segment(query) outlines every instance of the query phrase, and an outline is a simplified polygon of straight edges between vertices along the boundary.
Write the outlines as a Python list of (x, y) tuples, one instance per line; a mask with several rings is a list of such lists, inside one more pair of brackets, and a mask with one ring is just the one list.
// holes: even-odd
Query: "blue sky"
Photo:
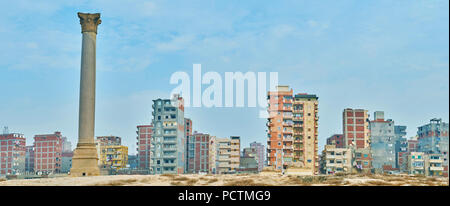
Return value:
[[(136, 124), (150, 124), (152, 99), (166, 97), (175, 86), (169, 84), (170, 75), (177, 70), (192, 73), (192, 64), (201, 63), (203, 72), (274, 71), (279, 72), (279, 83), (289, 85), (296, 91), (319, 95), (319, 144), (321, 149), (326, 138), (342, 131), (342, 112), (344, 108), (365, 108), (372, 113), (377, 110), (385, 111), (385, 117), (393, 119), (398, 124), (408, 126), (408, 136), (415, 136), (417, 127), (438, 116), (448, 123), (449, 111), (449, 5), (449, 1), (266, 1), (121, 1), (46, 1), (18, 0), (0, 2), (0, 90), (0, 126), (9, 126), (10, 131), (24, 133), (29, 145), (34, 135), (60, 131), (75, 144), (77, 140), (81, 33), (77, 12), (101, 12), (102, 23), (99, 27), (97, 42), (97, 78), (96, 135), (118, 135), (129, 148), (130, 153), (135, 153)], [(192, 119), (195, 130), (222, 137), (240, 135), (244, 146), (253, 141), (266, 142), (265, 119), (259, 119), (259, 108), (186, 108), (186, 115)]]

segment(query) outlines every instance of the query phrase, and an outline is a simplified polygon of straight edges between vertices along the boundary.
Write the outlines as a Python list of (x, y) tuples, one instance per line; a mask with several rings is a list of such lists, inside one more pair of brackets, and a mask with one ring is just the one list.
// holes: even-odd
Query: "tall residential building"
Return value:
[(185, 151), (185, 143), (184, 111), (183, 98), (179, 95), (175, 95), (170, 99), (161, 99), (153, 100), (153, 115), (152, 124), (154, 128), (152, 136), (151, 159), (150, 163), (153, 174), (181, 174), (185, 172), (185, 166), (186, 160)]
[(232, 173), (231, 166), (231, 140), (228, 138), (216, 138), (216, 142), (217, 154), (216, 158), (217, 164), (217, 170), (216, 170), (218, 174), (223, 174)]
[(344, 141), (345, 147), (350, 147), (348, 146), (353, 145), (357, 148), (366, 148), (370, 146), (370, 137), (369, 122), (369, 118), (368, 111), (363, 109), (354, 109), (348, 108), (343, 110), (343, 129)]
[(449, 124), (444, 122), (440, 119), (435, 118), (430, 120), (428, 124), (418, 127), (418, 133), (417, 131), (418, 139), (418, 151), (427, 154), (442, 154), (444, 159), (443, 168), (444, 166), (443, 176), (448, 177), (448, 173), (449, 143)]
[(25, 166), (26, 148), (25, 143), (26, 145), (26, 140), (22, 134), (16, 133), (5, 133), (0, 135), (0, 175), (17, 174), (21, 174), (25, 172)]
[(34, 151), (35, 149), (33, 145), (29, 145), (31, 146), (26, 146), (25, 166), (25, 171), (30, 173), (34, 172), (35, 153)]
[(374, 169), (378, 172), (384, 171), (383, 167), (384, 168), (396, 168), (396, 156), (395, 145), (397, 141), (395, 133), (394, 121), (390, 119), (384, 120), (384, 112), (380, 111), (376, 111), (374, 114), (374, 120), (370, 121), (371, 143), (372, 156), (373, 158), (372, 164)]
[(152, 135), (153, 127), (152, 125), (138, 125), (137, 128), (137, 156), (138, 168), (143, 169), (149, 169), (150, 167), (151, 147), (151, 139)]
[(290, 86), (277, 86), (277, 91), (268, 91), (268, 111), (269, 115), (267, 125), (268, 129), (267, 152), (268, 166), (281, 170), (285, 161), (287, 162), (292, 161), (293, 157), (293, 119), (292, 102), (293, 90), (288, 88)]
[(316, 95), (303, 93), (299, 93), (294, 96), (293, 110), (293, 114), (294, 144), (294, 157), (293, 162), (299, 162), (303, 163), (304, 167), (310, 169), (313, 174), (318, 174), (319, 163), (318, 158), (318, 118), (319, 120), (318, 111), (318, 98)]
[(210, 139), (210, 135), (208, 134), (199, 133), (195, 132), (195, 133), (189, 136), (187, 147), (187, 173), (209, 173), (209, 153)]
[(188, 118), (184, 118), (184, 131), (185, 135), (184, 137), (186, 142), (185, 153), (185, 173), (189, 172), (188, 171), (189, 159), (188, 155), (189, 153), (189, 149), (187, 145), (189, 145), (190, 135), (191, 137), (193, 133), (192, 120)]
[(121, 137), (111, 135), (109, 136), (97, 136), (97, 139), (101, 146), (106, 145), (121, 145)]
[(260, 173), (263, 169), (265, 165), (265, 146), (262, 144), (257, 142), (254, 142), (250, 143), (250, 148), (254, 148), (256, 151), (256, 158), (258, 166), (258, 170)]
[(332, 137), (327, 138), (326, 143), (328, 145), (335, 145), (336, 148), (345, 148), (344, 137), (342, 134), (335, 134), (331, 136)]
[(396, 161), (395, 168), (401, 169), (400, 168), (403, 162), (402, 157), (407, 151), (407, 139), (403, 137), (406, 136), (406, 126), (394, 126), (394, 133), (396, 141), (395, 144), (395, 159)]
[(216, 137), (214, 136), (210, 136), (209, 147), (209, 173), (211, 174), (215, 174), (217, 173), (218, 163), (217, 159), (218, 157), (218, 152), (217, 148)]
[(46, 173), (44, 174), (55, 173), (60, 173), (62, 164), (62, 137), (61, 132), (58, 131), (53, 134), (48, 134), (36, 135), (34, 136), (35, 156), (35, 172)]
[(240, 164), (240, 137), (238, 136), (231, 136), (230, 139), (231, 152), (230, 155), (230, 167), (232, 171), (236, 171), (239, 168)]
[(283, 167), (290, 165), (295, 165), (306, 168), (310, 168), (312, 173), (317, 174), (319, 165), (318, 158), (318, 96), (304, 93), (299, 93), (293, 96), (293, 90), (286, 86), (278, 86), (276, 91), (268, 91), (268, 108), (269, 116), (267, 125), (268, 127), (268, 146), (267, 150), (268, 156), (268, 166), (271, 166), (279, 170)]

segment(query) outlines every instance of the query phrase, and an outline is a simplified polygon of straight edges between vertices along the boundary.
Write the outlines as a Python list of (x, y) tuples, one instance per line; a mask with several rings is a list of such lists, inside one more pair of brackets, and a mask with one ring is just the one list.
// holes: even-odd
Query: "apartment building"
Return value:
[(62, 137), (61, 132), (58, 131), (53, 134), (48, 134), (36, 135), (34, 136), (35, 158), (35, 172), (46, 174), (55, 173), (61, 173), (62, 149)]
[(318, 160), (318, 118), (319, 120), (318, 111), (318, 97), (315, 95), (303, 93), (299, 93), (294, 96), (293, 111), (293, 131), (294, 133), (293, 162), (298, 162), (302, 163), (304, 168), (310, 169), (312, 174), (318, 174), (319, 163)]
[(0, 135), (0, 176), (11, 174), (23, 174), (25, 171), (26, 143), (26, 139), (23, 134), (15, 133), (5, 133)]
[(153, 126), (151, 125), (138, 125), (137, 128), (137, 158), (138, 168), (148, 170), (150, 167), (151, 147), (151, 139), (153, 130)]
[(114, 143), (110, 145), (100, 145), (100, 154), (99, 158), (100, 164), (103, 169), (112, 169), (113, 171), (117, 171), (126, 167), (128, 160), (128, 147), (126, 146), (121, 145), (117, 145)]
[(185, 150), (186, 148), (185, 155), (186, 155), (185, 160), (185, 173), (188, 173), (189, 161), (188, 155), (189, 151), (188, 144), (189, 146), (190, 135), (191, 137), (193, 133), (192, 120), (188, 118), (184, 118), (184, 129), (186, 145)]
[(254, 142), (250, 143), (250, 148), (252, 148), (256, 150), (256, 158), (258, 166), (258, 170), (260, 173), (263, 169), (265, 165), (265, 146), (262, 144), (257, 142)]
[(362, 148), (352, 149), (353, 154), (353, 158), (354, 166), (357, 170), (357, 171), (365, 173), (371, 173), (372, 167), (372, 160), (373, 162), (372, 153), (370, 147), (366, 147), (368, 148)]
[(441, 154), (426, 154), (425, 157), (425, 175), (428, 176), (443, 176), (444, 174), (444, 156)]
[(153, 117), (152, 122), (153, 128), (150, 165), (153, 174), (181, 174), (185, 172), (186, 156), (186, 151), (185, 128), (184, 124), (185, 120), (184, 115), (184, 111), (183, 98), (179, 95), (175, 95), (170, 99), (159, 99), (153, 100), (152, 109), (153, 107)]
[(407, 158), (407, 170), (409, 174), (425, 174), (425, 160), (424, 155), (426, 155), (422, 152), (410, 152)]
[(268, 129), (267, 152), (267, 165), (276, 169), (281, 170), (284, 165), (284, 162), (288, 162), (292, 161), (293, 157), (293, 111), (292, 107), (293, 103), (293, 90), (288, 87), (290, 86), (277, 86), (276, 91), (268, 91), (268, 111), (269, 115), (267, 125)]
[(365, 148), (370, 147), (370, 140), (369, 119), (369, 115), (367, 110), (361, 109), (354, 109), (348, 108), (343, 110), (343, 127), (344, 143), (344, 147), (350, 147), (352, 144), (356, 149), (361, 148)]
[(335, 134), (331, 136), (332, 137), (327, 138), (326, 143), (328, 145), (335, 145), (337, 149), (338, 148), (345, 148), (344, 135), (342, 134)]
[(62, 153), (61, 162), (61, 173), (69, 173), (72, 166), (72, 162), (73, 152), (71, 151), (69, 152), (64, 152)]
[(380, 111), (376, 111), (374, 114), (374, 120), (369, 122), (370, 131), (371, 135), (371, 147), (373, 160), (372, 163), (374, 168), (376, 172), (383, 172), (384, 170), (383, 168), (396, 168), (396, 154), (395, 145), (397, 141), (395, 133), (394, 121), (391, 119), (384, 120), (384, 112)]
[(230, 167), (232, 171), (236, 171), (239, 168), (240, 164), (240, 157), (241, 153), (240, 146), (240, 137), (238, 136), (231, 136), (230, 139), (231, 152), (230, 155)]
[(215, 136), (210, 136), (209, 147), (209, 173), (211, 174), (215, 174), (217, 173), (218, 163), (218, 150), (216, 138)]
[(35, 149), (33, 145), (29, 145), (31, 146), (26, 146), (25, 166), (25, 171), (31, 173), (35, 172), (34, 171), (35, 153), (34, 151)]
[(322, 154), (322, 156), (321, 160), (323, 163), (323, 169), (325, 174), (346, 173), (351, 173), (352, 171), (352, 149), (350, 148), (338, 148), (337, 149), (335, 145), (325, 145), (325, 148)]
[(227, 138), (216, 138), (216, 145), (218, 153), (217, 154), (217, 173), (220, 174), (226, 174), (236, 172), (232, 170), (231, 163), (231, 153), (232, 155), (231, 148), (231, 139)]
[(187, 172), (196, 174), (201, 173), (207, 173), (210, 171), (209, 168), (210, 163), (209, 160), (210, 135), (201, 133), (194, 132), (194, 134), (190, 135), (187, 146)]
[(449, 143), (449, 132), (448, 134), (449, 128), (448, 123), (442, 122), (442, 119), (435, 118), (430, 120), (430, 123), (424, 125), (419, 127), (418, 128), (417, 137), (418, 135), (418, 151), (423, 152), (427, 154), (442, 154), (444, 159), (443, 168), (444, 166), (443, 176), (448, 177), (448, 173)]

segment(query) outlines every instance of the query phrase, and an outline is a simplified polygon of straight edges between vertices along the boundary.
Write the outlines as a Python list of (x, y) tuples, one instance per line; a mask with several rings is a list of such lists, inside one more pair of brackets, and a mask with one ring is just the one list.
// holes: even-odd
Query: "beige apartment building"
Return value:
[(230, 173), (231, 171), (231, 157), (230, 159), (231, 153), (231, 140), (227, 138), (216, 138), (216, 142), (217, 154), (216, 158), (217, 164), (217, 168), (216, 170), (218, 174)]
[(352, 171), (352, 149), (350, 148), (338, 148), (337, 149), (335, 145), (325, 145), (325, 148), (322, 155), (323, 166), (323, 170), (325, 174), (346, 173), (351, 173)]
[(425, 160), (424, 155), (426, 155), (422, 152), (411, 152), (407, 157), (407, 169), (409, 174), (425, 174)]
[[(215, 138), (215, 145), (217, 153), (215, 158), (216, 160), (216, 173), (220, 174), (224, 174), (235, 173), (239, 167), (240, 163), (240, 137), (236, 136), (232, 136), (229, 138)], [(211, 159), (210, 157), (210, 161), (214, 161)]]
[(294, 96), (293, 110), (293, 114), (294, 142), (294, 162), (300, 162), (304, 164), (304, 168), (308, 169), (314, 174), (318, 174), (319, 163), (318, 158), (318, 96), (304, 93), (299, 93)]
[(293, 90), (286, 86), (277, 86), (277, 91), (268, 91), (268, 110), (269, 116), (267, 124), (268, 129), (267, 156), (268, 165), (278, 170), (289, 167), (294, 168), (301, 168), (308, 171), (312, 174), (318, 174), (319, 165), (318, 158), (318, 96), (304, 93), (299, 93), (293, 96)]

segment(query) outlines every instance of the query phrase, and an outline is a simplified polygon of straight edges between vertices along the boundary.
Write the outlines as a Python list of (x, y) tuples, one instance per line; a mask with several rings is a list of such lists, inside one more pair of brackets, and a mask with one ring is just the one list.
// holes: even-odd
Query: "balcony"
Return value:
[(295, 109), (294, 108), (293, 113), (303, 113), (303, 109)]
[(292, 142), (293, 140), (293, 138), (291, 137), (285, 137), (287, 138), (283, 138), (283, 142)]
[(434, 167), (433, 166), (429, 167), (429, 170), (432, 171), (443, 171), (444, 169), (444, 167)]
[(283, 149), (286, 150), (293, 150), (293, 146), (292, 145), (286, 146), (288, 145), (283, 145)]

